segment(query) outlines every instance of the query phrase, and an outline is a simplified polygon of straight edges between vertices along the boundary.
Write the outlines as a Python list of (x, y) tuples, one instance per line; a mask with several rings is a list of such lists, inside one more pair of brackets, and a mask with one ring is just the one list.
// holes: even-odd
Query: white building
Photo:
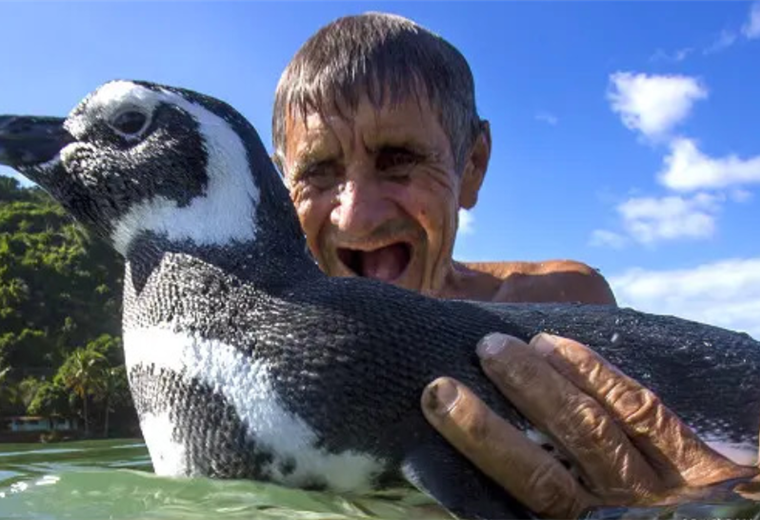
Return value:
[(6, 423), (6, 431), (15, 432), (33, 432), (37, 431), (41, 432), (52, 431), (68, 431), (78, 429), (78, 421), (75, 419), (67, 419), (62, 417), (22, 416), (7, 417), (2, 421)]

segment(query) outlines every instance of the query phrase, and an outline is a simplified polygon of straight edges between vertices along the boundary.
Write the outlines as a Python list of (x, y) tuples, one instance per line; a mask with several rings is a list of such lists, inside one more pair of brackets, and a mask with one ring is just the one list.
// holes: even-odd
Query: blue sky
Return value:
[(25, 2), (1, 2), (0, 6), (2, 62), (0, 66), (0, 113), (64, 115), (88, 92), (109, 78), (143, 79), (190, 88), (227, 100), (249, 118), (269, 145), (272, 97), (280, 73), (301, 44), (322, 25), (339, 16), (371, 10), (388, 11), (407, 16), (447, 38), (463, 52), (474, 71), (480, 114), (491, 121), (494, 145), (491, 164), (477, 207), (467, 215), (455, 249), (457, 258), (479, 260), (575, 258), (598, 268), (610, 279), (621, 303), (656, 312), (671, 313), (760, 334), (760, 245), (756, 228), (760, 225), (760, 139), (756, 124), (760, 117), (757, 89), (760, 77), (760, 5), (747, 2), (385, 2), (186, 2)]

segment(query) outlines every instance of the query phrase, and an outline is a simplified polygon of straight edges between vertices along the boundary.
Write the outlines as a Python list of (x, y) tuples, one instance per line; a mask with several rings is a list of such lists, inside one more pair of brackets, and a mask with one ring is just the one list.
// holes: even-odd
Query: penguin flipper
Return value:
[(441, 437), (437, 436), (429, 441), (415, 446), (404, 456), (401, 467), (404, 477), (418, 489), (432, 497), (457, 518), (471, 520), (493, 520), (534, 518), (534, 516), (465, 458)]

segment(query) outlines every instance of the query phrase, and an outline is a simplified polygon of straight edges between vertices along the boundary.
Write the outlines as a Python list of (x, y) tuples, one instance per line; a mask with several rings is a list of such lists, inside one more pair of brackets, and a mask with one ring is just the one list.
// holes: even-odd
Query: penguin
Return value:
[(155, 472), (160, 475), (250, 479), (344, 494), (363, 494), (392, 486), (411, 485), (425, 492), (460, 519), (526, 518), (534, 516), (451, 447), (426, 421), (420, 410), (421, 391), (432, 380), (446, 374), (466, 384), (500, 415), (527, 433), (535, 430), (481, 372), (474, 347), (486, 334), (499, 331), (527, 340), (540, 331), (571, 337), (587, 345), (656, 392), (667, 405), (704, 437), (756, 446), (759, 414), (760, 345), (751, 336), (685, 320), (614, 307), (573, 304), (495, 304), (435, 299), (371, 279), (326, 277), (311, 257), (287, 190), (253, 126), (227, 103), (190, 90), (140, 81), (114, 80), (99, 87), (76, 106), (67, 118), (0, 116), (0, 160), (45, 189), (79, 222), (107, 241), (124, 259), (123, 341), (130, 388)]

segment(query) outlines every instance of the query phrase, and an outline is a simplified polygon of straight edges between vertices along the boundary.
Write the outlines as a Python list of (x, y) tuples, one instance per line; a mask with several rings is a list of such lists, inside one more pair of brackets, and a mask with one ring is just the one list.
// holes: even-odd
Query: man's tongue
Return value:
[(359, 274), (365, 277), (372, 278), (384, 281), (391, 281), (396, 279), (405, 269), (409, 261), (409, 250), (407, 246), (399, 243), (388, 246), (369, 252), (358, 252), (361, 259), (359, 263), (360, 270)]

